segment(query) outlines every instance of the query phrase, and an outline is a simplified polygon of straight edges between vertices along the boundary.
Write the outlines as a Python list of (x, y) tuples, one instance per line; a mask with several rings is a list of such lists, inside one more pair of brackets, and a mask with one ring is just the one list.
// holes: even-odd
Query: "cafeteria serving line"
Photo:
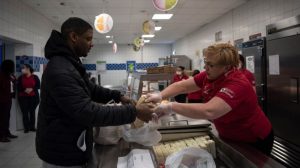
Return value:
[(299, 62), (300, 2), (296, 0), (124, 0), (94, 0), (80, 1), (56, 0), (52, 1), (28, 0), (0, 0), (0, 168), (131, 168), (202, 168), (206, 167), (219, 168), (300, 167), (300, 141), (296, 129), (299, 125)]

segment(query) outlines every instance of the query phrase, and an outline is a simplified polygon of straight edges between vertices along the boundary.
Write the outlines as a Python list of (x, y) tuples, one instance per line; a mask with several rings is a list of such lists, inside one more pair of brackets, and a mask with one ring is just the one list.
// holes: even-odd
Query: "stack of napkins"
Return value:
[(141, 149), (133, 149), (129, 154), (123, 157), (119, 157), (118, 160), (117, 168), (129, 168), (127, 167), (134, 168), (154, 168), (154, 166), (153, 161), (151, 157), (150, 152), (149, 150)]

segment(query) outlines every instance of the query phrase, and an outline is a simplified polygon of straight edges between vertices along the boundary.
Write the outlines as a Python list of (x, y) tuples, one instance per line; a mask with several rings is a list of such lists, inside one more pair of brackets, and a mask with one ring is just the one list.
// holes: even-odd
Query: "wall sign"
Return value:
[(222, 31), (218, 31), (220, 32), (216, 32), (215, 35), (215, 42), (218, 42), (222, 40)]
[(257, 39), (263, 36), (262, 35), (261, 33), (256, 33), (258, 34), (254, 34), (249, 36), (249, 40), (252, 40)]
[(269, 55), (269, 74), (272, 75), (280, 75), (280, 68), (279, 55)]
[(136, 61), (126, 61), (126, 70), (129, 72), (135, 72), (136, 70)]
[(246, 56), (246, 69), (250, 71), (251, 73), (255, 73), (255, 57), (253, 56)]

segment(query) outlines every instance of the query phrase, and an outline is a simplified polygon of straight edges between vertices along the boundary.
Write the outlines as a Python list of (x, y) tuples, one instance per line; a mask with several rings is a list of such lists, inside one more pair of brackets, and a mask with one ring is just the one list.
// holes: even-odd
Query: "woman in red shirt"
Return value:
[(240, 53), (239, 55), (239, 64), (238, 68), (245, 76), (253, 87), (253, 88), (256, 93), (255, 79), (254, 75), (250, 71), (246, 69), (245, 64), (245, 60), (244, 55), (243, 57)]
[(251, 85), (243, 74), (237, 69), (239, 62), (239, 57), (236, 49), (232, 45), (225, 43), (209, 46), (205, 51), (205, 59), (204, 57), (206, 71), (201, 73), (190, 79), (172, 84), (160, 93), (148, 94), (147, 101), (155, 102), (159, 102), (163, 99), (179, 94), (186, 93), (201, 89), (204, 103), (197, 103), (189, 104), (172, 102), (167, 104), (162, 104), (155, 110), (159, 116), (175, 112), (182, 115), (193, 118), (206, 119), (212, 120), (215, 125), (220, 137), (230, 140), (248, 143), (255, 147), (268, 156), (271, 151), (274, 137), (271, 124), (260, 107), (257, 100), (256, 95)]
[[(185, 74), (184, 70), (186, 69), (182, 66), (178, 66), (176, 70), (176, 73), (173, 78), (173, 83), (188, 79), (189, 77)], [(184, 103), (186, 102), (186, 98), (187, 94), (180, 94), (178, 95), (177, 95), (174, 97), (175, 101), (180, 103)]]
[[(202, 101), (201, 96), (202, 92), (203, 91), (199, 90), (188, 94), (188, 103), (202, 103)], [(194, 70), (193, 73), (192, 77), (193, 75), (193, 77), (200, 73), (200, 71), (198, 70)]]
[(18, 98), (20, 106), (23, 116), (24, 133), (28, 133), (30, 131), (36, 131), (35, 126), (35, 110), (39, 103), (39, 94), (38, 89), (40, 89), (40, 82), (39, 78), (35, 75), (33, 73), (33, 69), (30, 65), (26, 64), (24, 64), (22, 70), (22, 74), (18, 79)]

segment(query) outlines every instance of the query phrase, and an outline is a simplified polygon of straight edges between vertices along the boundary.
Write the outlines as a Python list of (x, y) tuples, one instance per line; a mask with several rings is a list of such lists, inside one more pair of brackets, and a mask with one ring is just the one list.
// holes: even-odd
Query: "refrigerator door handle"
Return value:
[(298, 104), (299, 102), (299, 78), (292, 77), (291, 79), (290, 77), (290, 100), (293, 104), (294, 103)]

